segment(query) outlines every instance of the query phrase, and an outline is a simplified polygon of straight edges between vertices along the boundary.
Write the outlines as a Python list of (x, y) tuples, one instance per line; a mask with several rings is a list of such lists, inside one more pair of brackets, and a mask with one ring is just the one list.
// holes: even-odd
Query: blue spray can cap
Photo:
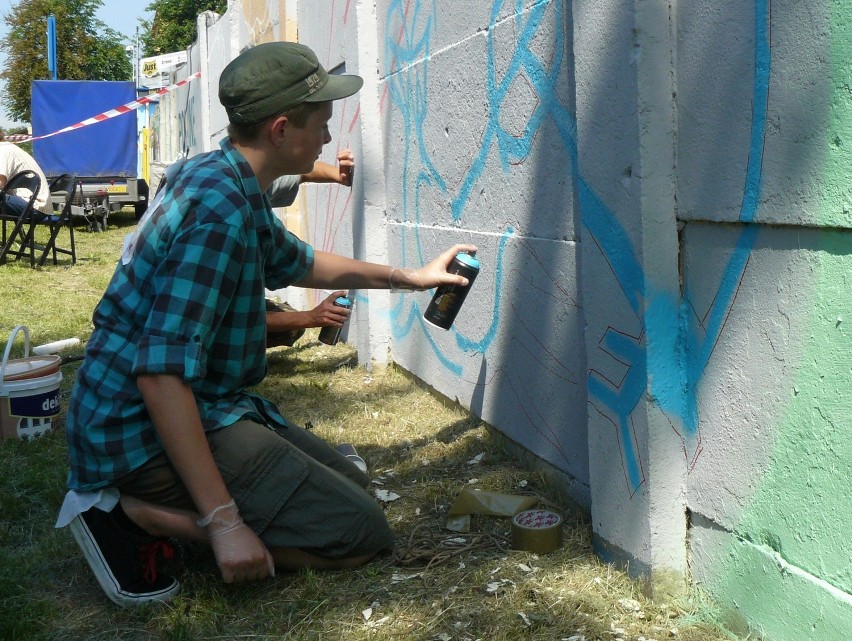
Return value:
[[(322, 328), (319, 334), (318, 340), (323, 343), (331, 345), (335, 345), (338, 341), (343, 327), (326, 326)], [(333, 303), (336, 306), (348, 309), (351, 309), (352, 305), (351, 301), (345, 296), (338, 296)]]
[(456, 255), (456, 259), (462, 263), (474, 269), (480, 269), (480, 262), (475, 257), (475, 251), (468, 252), (470, 253), (461, 252)]

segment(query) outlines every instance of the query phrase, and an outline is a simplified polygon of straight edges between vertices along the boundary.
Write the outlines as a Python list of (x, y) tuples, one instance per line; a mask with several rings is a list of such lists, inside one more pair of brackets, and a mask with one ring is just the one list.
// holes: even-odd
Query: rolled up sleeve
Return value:
[(206, 373), (206, 353), (202, 345), (201, 337), (197, 335), (191, 337), (189, 341), (181, 338), (173, 338), (156, 335), (147, 335), (142, 338), (139, 343), (136, 356), (132, 366), (132, 374), (136, 377), (143, 375), (167, 374), (181, 377), (184, 381), (191, 383), (202, 379)]
[(215, 221), (204, 224), (190, 226), (176, 237), (156, 268), (150, 286), (154, 296), (143, 334), (140, 338), (132, 372), (136, 376), (148, 374), (174, 374), (191, 383), (202, 380), (208, 372), (208, 355), (214, 344), (222, 339), (217, 333), (233, 299), (245, 257), (245, 240), (239, 228), (220, 221)]

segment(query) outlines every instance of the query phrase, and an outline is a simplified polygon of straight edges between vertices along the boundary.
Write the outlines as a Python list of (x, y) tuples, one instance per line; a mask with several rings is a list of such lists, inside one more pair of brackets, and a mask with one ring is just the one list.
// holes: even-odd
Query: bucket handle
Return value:
[(12, 331), (8, 340), (0, 367), (0, 387), (2, 387), (3, 382), (5, 379), (5, 372), (11, 349), (18, 332), (22, 330), (24, 335), (25, 345), (24, 358), (29, 356), (30, 341), (28, 328), (23, 325), (17, 325)]

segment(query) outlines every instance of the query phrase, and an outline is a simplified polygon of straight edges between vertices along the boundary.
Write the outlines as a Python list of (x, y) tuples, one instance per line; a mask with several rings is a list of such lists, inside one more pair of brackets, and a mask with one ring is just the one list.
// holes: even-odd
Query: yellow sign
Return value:
[(107, 193), (127, 193), (127, 187), (124, 185), (111, 185), (106, 188)]
[(141, 66), (140, 73), (147, 78), (152, 78), (168, 71), (179, 65), (187, 62), (187, 51), (178, 52), (143, 58), (140, 61)]
[(157, 59), (155, 58), (144, 61), (142, 67), (142, 75), (149, 77), (155, 76), (158, 72), (158, 68)]

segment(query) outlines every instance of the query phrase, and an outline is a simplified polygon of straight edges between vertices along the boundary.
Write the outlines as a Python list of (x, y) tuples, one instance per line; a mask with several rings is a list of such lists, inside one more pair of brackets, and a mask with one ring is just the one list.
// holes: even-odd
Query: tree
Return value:
[(1, 100), (7, 116), (18, 122), (30, 122), (30, 85), (32, 80), (49, 79), (47, 45), (47, 17), (51, 14), (55, 15), (56, 27), (57, 78), (67, 80), (132, 80), (133, 67), (127, 56), (120, 34), (114, 30), (100, 25), (95, 18), (95, 12), (102, 4), (102, 0), (20, 0), (3, 19), (9, 31), (0, 41), (0, 46), (7, 55), (6, 67), (0, 74), (7, 86)]
[(197, 16), (205, 11), (210, 10), (220, 14), (224, 13), (227, 8), (227, 0), (154, 0), (145, 10), (155, 13), (152, 21), (143, 21), (140, 36), (144, 56), (153, 56), (185, 50), (197, 38)]

